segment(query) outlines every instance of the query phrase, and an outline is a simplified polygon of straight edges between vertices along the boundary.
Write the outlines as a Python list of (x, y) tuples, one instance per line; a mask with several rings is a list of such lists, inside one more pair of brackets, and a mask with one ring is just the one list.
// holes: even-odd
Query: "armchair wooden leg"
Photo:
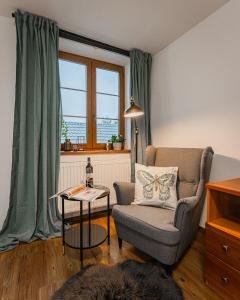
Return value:
[(167, 274), (172, 275), (173, 270), (173, 266), (168, 265), (164, 265), (164, 268)]
[(122, 239), (118, 238), (118, 241), (119, 249), (122, 249)]

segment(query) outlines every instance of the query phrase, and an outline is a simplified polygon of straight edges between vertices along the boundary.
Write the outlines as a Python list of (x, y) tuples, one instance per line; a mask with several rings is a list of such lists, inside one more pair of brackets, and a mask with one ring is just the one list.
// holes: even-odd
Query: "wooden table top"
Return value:
[(206, 185), (208, 189), (215, 190), (231, 194), (238, 196), (240, 196), (240, 178), (236, 178), (234, 179), (226, 180), (219, 182), (213, 182), (209, 183)]

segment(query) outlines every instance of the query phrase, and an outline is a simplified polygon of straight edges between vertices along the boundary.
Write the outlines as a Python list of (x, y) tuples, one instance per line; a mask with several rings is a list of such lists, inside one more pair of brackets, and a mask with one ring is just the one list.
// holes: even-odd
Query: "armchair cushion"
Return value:
[(174, 219), (174, 211), (160, 208), (146, 206), (132, 205), (115, 205), (112, 212), (115, 222), (119, 223), (149, 238), (159, 242), (166, 245), (175, 245), (179, 243), (180, 239), (180, 231), (173, 225)]

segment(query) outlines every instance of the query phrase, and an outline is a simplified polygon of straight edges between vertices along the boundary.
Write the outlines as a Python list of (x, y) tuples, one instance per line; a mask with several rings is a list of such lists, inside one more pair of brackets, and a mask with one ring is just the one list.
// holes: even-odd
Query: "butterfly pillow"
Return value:
[(135, 198), (133, 204), (154, 206), (161, 207), (169, 209), (175, 209), (177, 205), (177, 198), (176, 187), (178, 167), (162, 167), (146, 166), (139, 164), (135, 164)]

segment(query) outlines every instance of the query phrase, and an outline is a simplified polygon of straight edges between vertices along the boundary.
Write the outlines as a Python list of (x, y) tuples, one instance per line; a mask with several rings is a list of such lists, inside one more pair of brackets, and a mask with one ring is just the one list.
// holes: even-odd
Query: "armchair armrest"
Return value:
[(115, 182), (113, 185), (114, 188), (116, 192), (117, 202), (120, 205), (128, 205), (132, 203), (134, 199), (135, 187), (135, 183), (125, 182)]
[(193, 225), (197, 225), (195, 223), (197, 222), (198, 224), (199, 220), (195, 219), (194, 220), (195, 212), (195, 208), (199, 207), (197, 205), (199, 202), (199, 197), (195, 196), (190, 197), (184, 198), (179, 200), (177, 206), (175, 213), (174, 224), (178, 229), (182, 231), (184, 230), (186, 226), (190, 226), (191, 222)]

